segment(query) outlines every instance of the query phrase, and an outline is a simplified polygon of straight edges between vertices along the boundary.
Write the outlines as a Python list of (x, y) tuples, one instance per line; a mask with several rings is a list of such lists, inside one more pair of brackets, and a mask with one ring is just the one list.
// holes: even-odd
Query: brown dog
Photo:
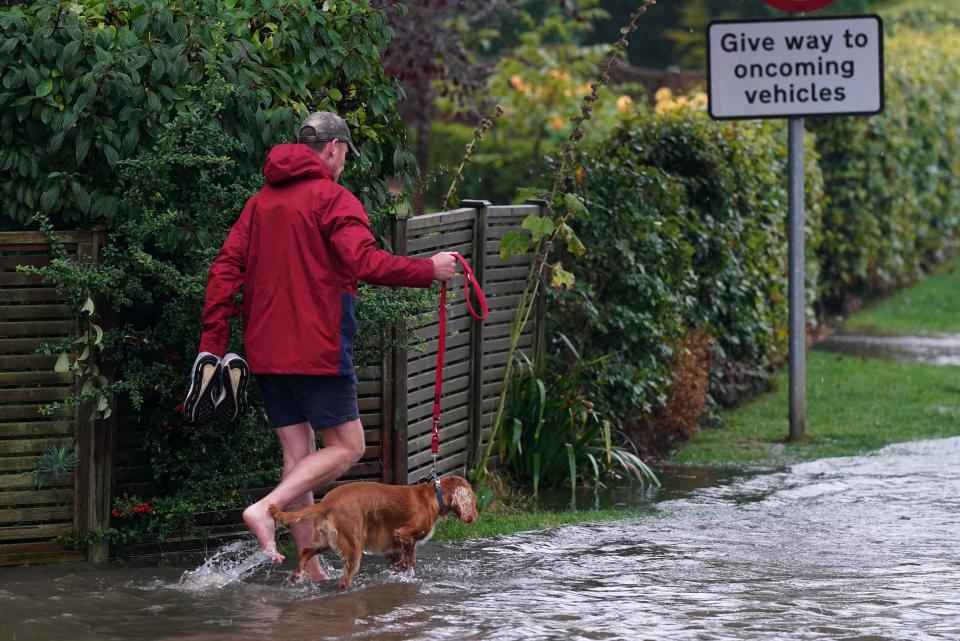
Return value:
[(453, 511), (462, 522), (471, 523), (477, 519), (476, 498), (468, 482), (463, 477), (449, 476), (435, 481), (409, 486), (397, 486), (371, 482), (350, 483), (333, 489), (317, 504), (297, 512), (284, 512), (270, 504), (269, 511), (275, 521), (288, 525), (313, 517), (315, 539), (312, 546), (299, 549), (299, 564), (292, 577), (296, 581), (302, 577), (306, 564), (315, 554), (328, 547), (334, 548), (344, 561), (340, 587), (349, 588), (358, 569), (363, 551), (386, 555), (388, 562), (398, 571), (414, 568), (416, 561), (415, 545), (430, 538), (438, 518)]

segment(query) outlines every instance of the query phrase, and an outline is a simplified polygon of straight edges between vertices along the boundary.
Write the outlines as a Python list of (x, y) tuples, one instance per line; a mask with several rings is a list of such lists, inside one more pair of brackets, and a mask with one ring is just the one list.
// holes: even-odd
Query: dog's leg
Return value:
[(359, 568), (362, 556), (362, 548), (342, 541), (339, 549), (343, 562), (343, 573), (339, 586), (345, 589), (351, 587), (353, 579)]
[(316, 547), (304, 547), (299, 550), (299, 563), (294, 575), (295, 580), (298, 582), (302, 580), (303, 576), (306, 571), (306, 567), (311, 558), (312, 558), (324, 548), (318, 546)]
[(399, 529), (394, 532), (394, 540), (400, 549), (399, 554), (399, 560), (396, 565), (397, 571), (404, 571), (413, 568), (415, 564), (415, 553), (416, 539), (413, 533), (405, 529)]
[(403, 556), (401, 552), (391, 552), (385, 555), (385, 562), (394, 570), (399, 572), (403, 569), (401, 563)]

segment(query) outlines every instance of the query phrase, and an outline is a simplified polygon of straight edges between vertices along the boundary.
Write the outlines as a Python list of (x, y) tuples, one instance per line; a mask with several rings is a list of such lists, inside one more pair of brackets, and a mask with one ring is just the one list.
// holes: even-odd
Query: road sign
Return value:
[(768, 5), (781, 10), (791, 12), (807, 12), (817, 10), (826, 7), (835, 0), (762, 0)]
[(719, 21), (709, 24), (707, 31), (709, 108), (711, 116), (717, 119), (791, 117), (814, 115), (878, 114), (883, 108), (882, 20), (877, 15), (861, 16), (779, 20)]

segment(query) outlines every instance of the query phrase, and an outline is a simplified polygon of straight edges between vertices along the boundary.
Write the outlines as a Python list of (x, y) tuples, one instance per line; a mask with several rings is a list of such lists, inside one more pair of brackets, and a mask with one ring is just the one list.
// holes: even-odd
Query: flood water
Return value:
[(797, 465), (787, 471), (731, 477), (700, 489), (669, 493), (655, 504), (655, 515), (628, 521), (568, 527), (466, 542), (430, 543), (421, 546), (416, 576), (394, 576), (374, 557), (365, 558), (356, 588), (344, 593), (331, 583), (293, 587), (284, 584), (287, 572), (257, 565), (250, 542), (235, 543), (207, 563), (160, 566), (80, 565), (0, 569), (0, 640), (272, 639), (790, 639), (960, 639), (960, 438), (892, 446), (871, 456), (831, 459)]
[(881, 358), (895, 360), (901, 362), (935, 365), (960, 365), (960, 334), (946, 334), (931, 336), (869, 335), (837, 333), (828, 336), (815, 345), (815, 349), (835, 352), (867, 358)]

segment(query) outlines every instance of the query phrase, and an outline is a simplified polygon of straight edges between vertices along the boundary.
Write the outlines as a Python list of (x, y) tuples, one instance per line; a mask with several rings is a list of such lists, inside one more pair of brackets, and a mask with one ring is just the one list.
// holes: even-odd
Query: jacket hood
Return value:
[(263, 173), (268, 183), (275, 185), (294, 180), (309, 178), (320, 178), (333, 179), (332, 172), (328, 166), (314, 151), (304, 144), (282, 144), (273, 147), (269, 152), (264, 165)]

